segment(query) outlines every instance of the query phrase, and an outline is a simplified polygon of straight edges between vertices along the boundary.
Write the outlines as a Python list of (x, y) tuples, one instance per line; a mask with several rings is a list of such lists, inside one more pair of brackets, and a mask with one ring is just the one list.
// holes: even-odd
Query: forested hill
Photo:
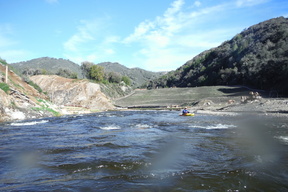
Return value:
[(148, 87), (152, 88), (159, 87), (185, 87), (219, 85), (247, 85), (255, 88), (278, 91), (279, 93), (287, 95), (288, 91), (288, 19), (283, 17), (279, 17), (256, 24), (243, 31), (235, 36), (230, 40), (223, 43), (218, 47), (203, 52), (191, 60), (187, 61), (183, 66), (149, 83)]
[(141, 85), (150, 80), (152, 80), (158, 78), (162, 75), (166, 73), (164, 72), (157, 72), (147, 71), (143, 69), (139, 68), (129, 68), (116, 62), (112, 63), (113, 62), (104, 62), (102, 63), (96, 64), (104, 67), (105, 71), (108, 72), (115, 72), (120, 74), (120, 75), (129, 77), (132, 81), (132, 85), (133, 87), (137, 87)]

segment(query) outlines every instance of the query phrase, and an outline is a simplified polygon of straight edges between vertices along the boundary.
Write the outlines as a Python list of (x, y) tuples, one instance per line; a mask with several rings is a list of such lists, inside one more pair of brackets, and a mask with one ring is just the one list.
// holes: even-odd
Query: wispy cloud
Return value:
[(142, 47), (134, 53), (134, 59), (142, 63), (142, 66), (148, 69), (150, 68), (156, 70), (165, 69), (169, 70), (174, 69), (181, 65), (201, 51), (217, 46), (227, 38), (236, 33), (239, 29), (235, 27), (227, 28), (223, 29), (222, 27), (213, 29), (209, 28), (210, 23), (206, 23), (207, 28), (197, 29), (198, 24), (208, 22), (217, 15), (227, 11), (247, 6), (254, 6), (265, 2), (268, 0), (235, 0), (234, 2), (214, 3), (214, 5), (204, 6), (200, 0), (196, 0), (194, 3), (186, 5), (184, 0), (175, 0), (166, 11), (162, 15), (157, 17), (153, 20), (147, 20), (140, 23), (135, 29), (133, 33), (126, 37), (123, 41), (124, 44), (134, 45), (136, 44)]
[(269, 0), (237, 0), (236, 3), (237, 6), (240, 7), (253, 6), (267, 2)]
[(92, 20), (82, 20), (77, 28), (75, 34), (70, 37), (67, 41), (63, 43), (64, 51), (65, 51), (64, 56), (74, 61), (75, 62), (80, 63), (84, 61), (89, 61), (93, 62), (98, 61), (114, 54), (115, 54), (115, 50), (113, 48), (112, 44), (119, 41), (119, 37), (117, 36), (106, 34), (105, 31), (107, 31), (107, 17), (102, 19)]
[(58, 0), (45, 0), (46, 2), (51, 4), (58, 3)]
[[(193, 27), (193, 23), (196, 22), (200, 18), (206, 15), (210, 15), (219, 12), (227, 7), (224, 5), (218, 5), (194, 10), (190, 10), (186, 8), (184, 0), (175, 0), (162, 16), (158, 16), (152, 21), (145, 21), (141, 23), (135, 28), (134, 32), (125, 38), (124, 39), (123, 43), (128, 44), (139, 44), (142, 48), (135, 53), (135, 57), (140, 57), (144, 66), (149, 69), (150, 67), (158, 70), (165, 65), (167, 70), (175, 67), (173, 66), (179, 65), (192, 57), (191, 51), (187, 50), (197, 47), (203, 49), (210, 48), (219, 44), (217, 40), (212, 41), (209, 37), (205, 36), (201, 33), (195, 34)], [(201, 7), (201, 1), (195, 1), (192, 7)], [(160, 66), (156, 69), (157, 63)]]
[[(175, 33), (181, 28), (181, 23), (179, 23), (181, 20), (182, 15), (181, 13), (181, 9), (184, 4), (184, 0), (177, 0), (172, 3), (170, 8), (168, 8), (162, 16), (157, 17), (154, 21), (150, 21), (146, 20), (147, 21), (142, 22), (135, 28), (134, 33), (133, 33), (124, 39), (124, 43), (131, 43), (137, 41), (144, 41), (149, 40), (149, 43), (157, 41), (158, 38), (160, 45)], [(158, 44), (158, 41), (157, 43), (154, 44)]]
[(68, 51), (77, 51), (81, 48), (81, 44), (89, 41), (93, 41), (94, 39), (95, 38), (91, 35), (96, 31), (98, 25), (97, 23), (93, 21), (92, 22), (84, 21), (85, 20), (81, 21), (81, 25), (79, 26), (78, 26), (76, 34), (75, 34), (71, 37), (64, 43), (64, 48)]
[[(107, 17), (101, 20), (81, 21), (76, 32), (64, 44), (65, 56), (74, 61), (79, 63), (86, 60), (94, 62), (100, 62), (104, 60), (109, 61), (113, 58), (122, 63), (133, 67), (133, 63), (146, 69), (155, 71), (160, 70), (170, 70), (175, 69), (200, 52), (217, 46), (229, 37), (239, 32), (239, 28), (235, 27), (224, 28), (220, 25), (216, 27), (210, 23), (215, 16), (220, 15), (227, 11), (245, 7), (257, 5), (265, 2), (268, 0), (237, 0), (228, 2), (220, 3), (215, 2), (209, 6), (200, 0), (197, 0), (189, 4), (185, 4), (185, 0), (174, 0), (163, 14), (150, 20), (145, 20), (139, 23), (129, 35), (121, 37), (109, 33), (109, 28), (107, 25)], [(119, 49), (129, 50), (130, 52), (125, 52), (126, 58), (122, 55), (117, 56)], [(199, 23), (203, 28), (198, 29)], [(101, 34), (97, 33), (101, 30)]]

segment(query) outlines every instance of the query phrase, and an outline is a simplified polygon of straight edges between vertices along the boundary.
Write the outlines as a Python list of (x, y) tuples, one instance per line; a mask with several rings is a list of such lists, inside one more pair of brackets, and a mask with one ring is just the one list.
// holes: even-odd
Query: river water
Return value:
[(59, 117), (0, 124), (1, 139), (0, 144), (0, 191), (98, 191), (141, 191), (146, 192), (155, 191), (159, 192), (174, 191), (180, 192), (197, 191), (288, 191), (288, 122), (286, 118), (263, 116), (222, 116), (197, 114), (193, 117), (179, 116), (178, 112), (172, 111), (127, 111), (123, 112), (105, 112), (86, 115)]

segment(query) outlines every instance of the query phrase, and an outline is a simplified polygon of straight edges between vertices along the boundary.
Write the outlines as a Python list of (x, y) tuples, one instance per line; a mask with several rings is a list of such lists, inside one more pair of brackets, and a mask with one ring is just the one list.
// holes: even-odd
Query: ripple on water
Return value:
[[(282, 127), (287, 120), (282, 120), (280, 127), (278, 121), (274, 121), (276, 128), (269, 131), (274, 140), (281, 143), (282, 148), (277, 149), (278, 159), (262, 163), (265, 153), (259, 154), (259, 150), (248, 150), (253, 147), (247, 141), (251, 138), (241, 132), (241, 126), (237, 126), (231, 118), (213, 116), (197, 115), (192, 118), (179, 118), (178, 112), (153, 111), (137, 112), (106, 112), (80, 116), (53, 118), (47, 120), (15, 122), (28, 124), (6, 125), (0, 128), (2, 134), (0, 156), (0, 167), (1, 171), (0, 184), (0, 191), (118, 191), (233, 191), (268, 191), (288, 189), (287, 184), (288, 175), (287, 166), (287, 123)], [(28, 153), (20, 153), (24, 148), (29, 148)], [(15, 165), (19, 163), (20, 167)]]

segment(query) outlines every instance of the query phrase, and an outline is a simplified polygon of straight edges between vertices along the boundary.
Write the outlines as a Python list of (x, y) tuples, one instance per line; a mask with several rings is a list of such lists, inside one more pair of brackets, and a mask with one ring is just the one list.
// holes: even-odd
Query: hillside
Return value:
[(164, 72), (155, 72), (147, 71), (143, 69), (139, 68), (128, 68), (123, 65), (119, 64), (120, 63), (103, 62), (103, 63), (96, 64), (102, 66), (103, 66), (106, 72), (116, 72), (122, 75), (123, 76), (128, 76), (132, 81), (132, 86), (134, 87), (138, 87), (142, 85), (146, 82), (157, 78), (164, 74)]
[[(6, 80), (6, 66), (9, 66), (6, 61), (0, 58), (0, 122), (4, 121), (8, 121), (28, 119), (47, 117), (58, 115), (80, 113), (88, 113), (105, 110), (114, 109), (114, 107), (109, 97), (122, 97), (132, 91), (130, 88), (124, 85), (106, 85), (103, 89), (100, 84), (92, 83), (87, 80), (71, 79), (66, 78), (55, 75), (35, 75), (30, 77), (30, 79), (25, 81), (10, 69), (8, 71), (8, 80)], [(101, 91), (105, 89), (105, 94)]]
[[(43, 74), (50, 75), (59, 75), (68, 78), (76, 78), (81, 79), (85, 78), (81, 69), (81, 66), (69, 60), (52, 58), (48, 57), (41, 57), (43, 58), (32, 59), (32, 60), (15, 63), (10, 64), (12, 67), (21, 74), (32, 76), (33, 75), (39, 75)], [(154, 79), (159, 77), (165, 73), (161, 72), (153, 72), (138, 68), (128, 68), (118, 63), (106, 62), (96, 64), (103, 67), (107, 73), (111, 72), (115, 72), (121, 74), (119, 75), (130, 77), (133, 87), (138, 87), (146, 82)]]
[(83, 78), (82, 72), (80, 66), (77, 64), (69, 60), (66, 60), (61, 58), (59, 59), (47, 57), (41, 57), (43, 58), (32, 59), (32, 60), (15, 63), (11, 63), (11, 66), (15, 69), (22, 74), (32, 75), (47, 74), (57, 74), (61, 73), (65, 75), (62, 75), (68, 77), (74, 75), (75, 73), (79, 79)]
[(244, 85), (260, 89), (276, 92), (281, 95), (288, 95), (288, 87), (286, 83), (288, 80), (288, 19), (283, 17), (278, 17), (252, 26), (238, 34), (230, 40), (223, 43), (218, 47), (202, 52), (191, 60), (187, 61), (184, 65), (173, 71), (147, 84), (149, 88), (164, 87), (190, 87), (201, 86), (224, 85)]
[(53, 103), (59, 106), (65, 106), (78, 107), (94, 111), (113, 109), (115, 107), (111, 103), (109, 98), (105, 94), (101, 92), (101, 88), (99, 84), (89, 82), (88, 80), (78, 80), (70, 79), (62, 77), (55, 75), (38, 75), (30, 77), (33, 82), (40, 86), (43, 91), (47, 92), (50, 98)]
[(207, 87), (183, 88), (166, 88), (162, 89), (140, 90), (136, 90), (135, 93), (130, 96), (120, 99), (114, 101), (116, 106), (127, 107), (156, 107), (179, 106), (188, 106), (195, 105), (201, 101), (208, 100), (212, 103), (226, 103), (232, 99), (240, 101), (240, 97), (249, 95), (250, 90), (244, 87), (238, 87), (216, 86), (205, 86)]
[(0, 104), (0, 121), (7, 121), (27, 119), (34, 118), (38, 118), (56, 115), (59, 113), (55, 110), (55, 106), (48, 102), (48, 97), (42, 93), (41, 93), (32, 86), (23, 81), (20, 77), (10, 70), (8, 70), (8, 80), (6, 83), (6, 67), (7, 63), (3, 62), (3, 60), (0, 60), (1, 64), (0, 65), (0, 99), (1, 97)]

